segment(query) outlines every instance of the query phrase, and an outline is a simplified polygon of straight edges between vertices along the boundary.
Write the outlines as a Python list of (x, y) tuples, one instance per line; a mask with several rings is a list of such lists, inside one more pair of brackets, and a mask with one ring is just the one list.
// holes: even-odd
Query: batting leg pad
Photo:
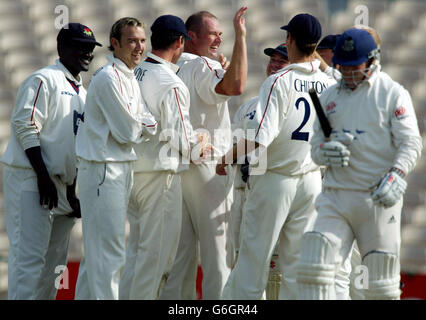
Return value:
[(335, 259), (335, 251), (331, 242), (322, 234), (318, 232), (307, 232), (302, 237), (300, 257), (297, 274), (297, 279), (299, 294), (299, 298), (305, 300), (322, 300), (335, 299), (335, 294), (334, 285), (336, 268), (334, 263)]
[(269, 275), (267, 285), (265, 290), (266, 292), (266, 299), (269, 300), (278, 300), (281, 282), (282, 282), (282, 276), (278, 263), (278, 254), (273, 254), (270, 263)]
[(400, 290), (400, 268), (399, 257), (394, 254), (385, 252), (373, 251), (366, 254), (363, 260), (363, 264), (367, 267), (368, 273), (368, 289), (365, 290), (365, 298), (369, 300), (396, 300), (400, 298), (401, 291)]

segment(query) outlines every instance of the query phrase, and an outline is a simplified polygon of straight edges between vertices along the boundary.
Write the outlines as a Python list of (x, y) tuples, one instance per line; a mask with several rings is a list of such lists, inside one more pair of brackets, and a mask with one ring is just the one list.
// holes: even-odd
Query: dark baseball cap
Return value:
[(296, 38), (298, 43), (305, 44), (314, 44), (318, 42), (321, 37), (321, 33), (322, 31), (321, 26), (317, 18), (309, 14), (305, 13), (303, 14), (299, 14), (293, 17), (289, 23), (285, 26), (281, 27), (281, 29), (288, 31), (292, 36)]
[(164, 33), (172, 31), (176, 32), (179, 34), (183, 35), (186, 39), (190, 40), (191, 39), (188, 34), (187, 31), (185, 24), (182, 19), (176, 16), (172, 15), (162, 15), (155, 20), (151, 27), (151, 31), (154, 33)]
[(339, 35), (327, 35), (327, 36), (323, 38), (320, 42), (317, 47), (317, 49), (330, 49), (334, 51), (336, 45), (337, 39)]
[(274, 53), (278, 53), (282, 55), (288, 60), (288, 54), (287, 49), (285, 44), (281, 44), (275, 48), (268, 48), (264, 49), (264, 53), (268, 56), (272, 56)]
[(79, 23), (69, 23), (62, 28), (59, 32), (57, 37), (57, 41), (59, 42), (68, 40), (72, 40), (80, 42), (92, 43), (98, 46), (102, 46), (103, 45), (96, 41), (93, 31), (88, 27)]

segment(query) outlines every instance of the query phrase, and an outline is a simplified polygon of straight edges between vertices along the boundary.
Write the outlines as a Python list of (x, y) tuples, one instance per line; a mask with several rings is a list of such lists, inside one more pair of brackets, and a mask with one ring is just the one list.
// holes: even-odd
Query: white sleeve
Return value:
[(161, 125), (162, 131), (160, 134), (160, 140), (169, 140), (172, 147), (178, 150), (185, 158), (190, 159), (190, 155), (191, 149), (198, 141), (194, 134), (194, 132), (189, 117), (189, 94), (187, 94), (179, 87), (174, 87), (169, 90), (164, 97), (162, 102)]
[(194, 69), (194, 78), (193, 76), (194, 83), (194, 87), (199, 96), (205, 103), (210, 105), (222, 103), (228, 100), (231, 97), (229, 96), (216, 93), (215, 89), (217, 85), (223, 78), (225, 70), (216, 68), (206, 59), (202, 57), (196, 60), (198, 63)]
[(39, 136), (45, 122), (48, 117), (48, 104), (49, 98), (46, 86), (40, 77), (33, 77), (25, 82), (19, 90), (17, 97), (16, 105), (12, 115), (11, 122), (13, 128), (20, 143), (24, 150), (36, 146), (40, 146), (40, 141)]
[(235, 113), (232, 120), (231, 125), (232, 131), (236, 130), (237, 129), (242, 129), (243, 127), (244, 114), (246, 109), (246, 107), (248, 102), (246, 102), (240, 106)]
[(138, 143), (142, 142), (142, 134), (144, 126), (141, 119), (138, 119), (139, 116), (133, 114), (130, 110), (130, 104), (121, 93), (119, 86), (114, 78), (105, 78), (102, 82), (98, 83), (98, 87), (96, 89), (96, 101), (102, 112), (105, 118), (113, 138), (120, 144), (134, 143)]
[(341, 80), (342, 77), (340, 71), (336, 69), (331, 67), (332, 66), (328, 66), (324, 72), (329, 78), (334, 80), (337, 81)]
[(313, 133), (312, 138), (310, 142), (311, 146), (311, 156), (313, 160), (316, 164), (320, 164), (320, 156), (319, 151), (320, 149), (320, 145), (325, 142), (325, 137), (320, 125), (318, 118), (316, 116), (313, 125)]
[(277, 84), (278, 80), (273, 76), (267, 78), (260, 89), (259, 100), (256, 111), (257, 111), (252, 119), (248, 119), (246, 123), (248, 130), (255, 130), (255, 141), (266, 147), (279, 135), (282, 124), (287, 111), (288, 110), (280, 110), (280, 106), (286, 108), (287, 94), (279, 84)]
[(421, 154), (422, 148), (422, 139), (419, 132), (417, 120), (411, 98), (407, 90), (401, 88), (399, 94), (395, 103), (391, 109), (392, 113), (391, 118), (391, 131), (394, 144), (398, 148), (394, 161), (394, 166), (402, 170), (407, 174), (413, 169)]

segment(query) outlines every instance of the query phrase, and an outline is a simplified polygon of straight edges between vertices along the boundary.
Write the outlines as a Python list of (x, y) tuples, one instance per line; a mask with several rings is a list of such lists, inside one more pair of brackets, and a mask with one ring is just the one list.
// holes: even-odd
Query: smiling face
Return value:
[(192, 39), (193, 45), (197, 55), (204, 56), (214, 59), (217, 59), (218, 55), (218, 51), (221, 44), (223, 40), (222, 37), (222, 31), (220, 27), (219, 22), (217, 19), (209, 17), (203, 17), (203, 25), (198, 32), (192, 32), (190, 35)]
[(267, 66), (266, 72), (268, 77), (269, 76), (275, 73), (279, 70), (283, 68), (288, 65), (289, 65), (289, 61), (281, 54), (276, 52), (270, 57), (270, 60)]
[(70, 42), (65, 42), (58, 45), (58, 50), (61, 63), (67, 68), (74, 77), (78, 76), (80, 72), (87, 72), (90, 64), (93, 59), (93, 51), (95, 47), (95, 44), (91, 43), (75, 41), (68, 41)]
[(332, 49), (326, 48), (322, 48), (324, 49), (317, 49), (317, 51), (322, 58), (326, 63), (327, 65), (331, 66), (333, 65), (332, 60), (334, 54)]
[(114, 56), (122, 61), (131, 69), (137, 66), (141, 61), (143, 53), (145, 49), (146, 36), (143, 27), (127, 25), (121, 31), (121, 39), (111, 38), (111, 44), (114, 49)]

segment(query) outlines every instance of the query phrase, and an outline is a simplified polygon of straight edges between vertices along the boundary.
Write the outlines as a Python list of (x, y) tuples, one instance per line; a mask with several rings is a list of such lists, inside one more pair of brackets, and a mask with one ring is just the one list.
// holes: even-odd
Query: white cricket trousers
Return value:
[(386, 208), (379, 206), (374, 206), (369, 192), (365, 192), (334, 189), (327, 188), (318, 198), (316, 204), (318, 212), (318, 217), (314, 225), (313, 230), (326, 236), (332, 243), (336, 252), (335, 263), (339, 265), (346, 259), (352, 248), (353, 242), (356, 239), (362, 257), (368, 253), (375, 250), (379, 251), (392, 253), (399, 256), (401, 240), (400, 231), (401, 210), (403, 202), (400, 199), (392, 208)]
[(118, 300), (119, 284), (122, 270), (125, 263), (125, 227), (127, 210), (132, 184), (132, 162), (106, 162), (102, 163), (92, 162), (80, 159), (78, 170), (77, 182), (81, 207), (84, 250), (84, 257), (81, 263), (77, 283), (75, 299)]
[(52, 300), (56, 299), (57, 288), (60, 284), (60, 277), (64, 267), (67, 263), (68, 245), (71, 231), (76, 219), (64, 215), (72, 211), (66, 198), (66, 186), (60, 182), (57, 177), (52, 177), (58, 192), (58, 207), (55, 211), (41, 208), (36, 175), (32, 169), (25, 169), (5, 166), (3, 174), (3, 184), (6, 227), (9, 239), (8, 274), (8, 299), (28, 300), (33, 299)]
[[(362, 258), (370, 252), (377, 251), (391, 253), (399, 257), (401, 241), (400, 229), (401, 213), (403, 202), (402, 200), (398, 201), (395, 205), (389, 208), (374, 205), (369, 192), (345, 190), (327, 188), (319, 196), (316, 203), (318, 215), (312, 231), (318, 232), (326, 236), (333, 246), (335, 254), (334, 259), (335, 266), (340, 266), (350, 253), (352, 249), (355, 238)], [(358, 266), (360, 263), (359, 255), (356, 259)]]
[[(123, 277), (128, 279), (132, 278), (131, 282), (124, 283), (120, 281), (120, 299), (125, 298), (126, 292), (129, 291), (129, 299), (136, 300), (149, 300), (158, 299), (162, 288), (172, 268), (178, 246), (181, 228), (182, 212), (182, 197), (181, 180), (180, 175), (163, 171), (150, 173), (134, 173), (134, 183), (131, 195), (128, 215), (129, 215), (130, 230), (125, 271), (130, 274), (123, 273)], [(136, 250), (136, 252), (129, 252), (129, 250)]]
[(228, 225), (233, 193), (232, 188), (233, 183), (232, 176), (220, 176), (215, 173), (216, 163), (203, 163), (198, 165), (191, 164), (189, 169), (181, 173), (183, 198), (183, 210), (181, 235), (174, 265), (169, 277), (163, 289), (161, 299), (172, 299), (176, 300), (187, 299), (196, 299), (196, 280), (198, 260), (197, 255), (197, 239), (199, 243), (201, 265), (203, 274), (202, 289), (203, 299), (210, 300), (219, 299), (224, 285), (230, 272), (233, 256), (232, 241), (226, 242), (229, 235)]
[(279, 257), (279, 265), (282, 276), (282, 283), (280, 287), (279, 299), (297, 299), (296, 267), (300, 253), (300, 243), (303, 233), (312, 228), (316, 215), (314, 204), (315, 199), (321, 191), (321, 176), (319, 170), (304, 175), (291, 177), (282, 175), (268, 171), (264, 174), (250, 176), (247, 191), (246, 200), (243, 206), (243, 212), (240, 233), (240, 248), (236, 264), (227, 281), (222, 295), (222, 299), (233, 300), (260, 300), (267, 284), (270, 262), (276, 244), (276, 251)]

